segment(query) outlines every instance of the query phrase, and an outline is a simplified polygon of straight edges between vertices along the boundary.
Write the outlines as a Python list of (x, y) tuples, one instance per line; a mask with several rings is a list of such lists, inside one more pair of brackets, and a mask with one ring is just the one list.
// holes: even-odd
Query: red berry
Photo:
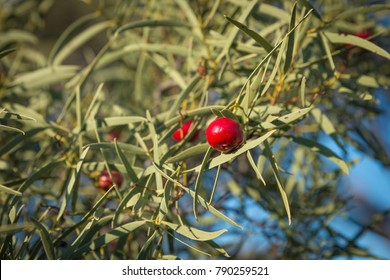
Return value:
[(114, 139), (118, 139), (120, 137), (121, 133), (121, 129), (119, 128), (115, 128), (111, 130), (107, 135), (107, 139), (110, 141), (114, 141)]
[[(97, 186), (105, 190), (106, 191), (113, 186), (113, 182), (107, 170), (103, 170), (105, 171), (102, 171), (98, 179)], [(120, 188), (123, 182), (123, 178), (121, 174), (117, 171), (113, 170), (111, 173), (113, 177), (113, 178), (118, 186)]]
[(223, 152), (229, 152), (237, 147), (243, 142), (244, 138), (244, 134), (240, 124), (236, 121), (232, 119), (223, 117), (217, 119), (210, 123), (206, 130), (206, 137), (208, 142), (210, 146), (216, 150)]
[[(178, 142), (182, 140), (188, 133), (193, 123), (193, 121), (189, 121), (185, 123), (173, 133), (172, 138), (176, 141)], [(190, 142), (195, 141), (199, 133), (199, 129), (197, 129), (189, 140)]]

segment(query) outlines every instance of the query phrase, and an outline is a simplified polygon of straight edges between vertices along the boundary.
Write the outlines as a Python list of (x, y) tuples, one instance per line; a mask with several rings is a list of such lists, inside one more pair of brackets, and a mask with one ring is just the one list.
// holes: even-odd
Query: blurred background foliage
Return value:
[[(389, 3), (385, 1), (278, 1), (194, 0), (130, 1), (90, 0), (80, 1), (36, 0), (24, 1), (0, 0), (0, 221), (1, 259), (190, 259), (217, 258), (246, 259), (319, 259), (390, 258), (390, 253), (372, 251), (373, 244), (390, 250), (389, 201), (377, 205), (366, 200), (365, 193), (355, 194), (347, 188), (361, 175), (354, 172), (361, 160), (371, 158), (388, 174), (390, 165), (387, 121), (377, 122), (389, 113), (390, 56), (389, 51)], [(217, 116), (225, 116), (238, 119), (245, 130), (246, 142), (233, 153), (219, 154), (209, 148), (204, 136), (205, 127)], [(107, 193), (96, 186), (102, 170), (118, 171), (125, 177), (122, 186), (114, 184)], [(189, 142), (191, 134), (178, 144), (171, 139), (172, 133), (186, 120), (193, 120), (195, 125), (190, 134), (202, 131), (194, 144)], [(367, 182), (383, 185), (383, 196), (390, 197), (389, 182), (371, 174)], [(361, 242), (366, 235), (372, 236), (369, 242)]]

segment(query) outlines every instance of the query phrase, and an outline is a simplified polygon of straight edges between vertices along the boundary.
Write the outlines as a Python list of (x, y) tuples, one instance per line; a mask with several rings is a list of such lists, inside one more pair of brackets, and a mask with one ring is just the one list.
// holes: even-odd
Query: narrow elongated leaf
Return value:
[(212, 240), (218, 237), (227, 231), (228, 230), (224, 229), (218, 231), (212, 232), (208, 232), (191, 227), (183, 225), (176, 224), (164, 221), (162, 221), (161, 224), (166, 226), (178, 233), (190, 239), (200, 241)]
[(187, 28), (191, 27), (189, 25), (185, 23), (172, 20), (148, 20), (144, 21), (137, 21), (126, 24), (122, 26), (117, 29), (116, 34), (118, 34), (125, 31), (137, 28), (152, 27), (176, 27)]
[(181, 92), (179, 96), (175, 101), (166, 117), (166, 119), (170, 119), (171, 118), (178, 113), (180, 106), (182, 103), (194, 89), (197, 85), (198, 83), (201, 79), (201, 77), (197, 76), (195, 77), (194, 77), (185, 89)]
[(321, 21), (323, 21), (320, 15), (316, 9), (311, 5), (309, 1), (305, 0), (298, 0), (299, 4), (300, 3), (308, 9), (309, 11), (312, 10), (314, 15), (315, 16)]
[(194, 216), (196, 220), (198, 219), (197, 212), (197, 207), (198, 199), (200, 188), (202, 176), (204, 172), (207, 168), (207, 163), (212, 152), (212, 148), (210, 147), (209, 147), (202, 161), (202, 163), (200, 166), (199, 172), (195, 183), (194, 190), (193, 210)]
[(291, 225), (291, 215), (290, 208), (288, 200), (287, 195), (282, 184), (281, 178), (279, 172), (279, 171), (275, 158), (269, 145), (267, 141), (265, 143), (265, 151), (267, 155), (269, 162), (270, 160), (271, 165), (277, 184), (284, 206), (287, 216), (289, 225), (290, 223)]
[(58, 65), (62, 63), (67, 57), (86, 42), (95, 36), (99, 33), (108, 28), (113, 26), (113, 22), (114, 21), (111, 20), (107, 21), (94, 24), (78, 34), (78, 35), (71, 40), (57, 53), (53, 59), (53, 63), (54, 65)]
[(306, 108), (297, 110), (297, 111), (287, 114), (278, 118), (277, 118), (271, 122), (264, 122), (260, 125), (265, 129), (270, 129), (275, 128), (289, 124), (297, 120), (307, 114), (312, 108), (313, 107), (308, 107)]
[[(44, 166), (36, 172), (33, 174), (26, 180), (21, 184), (17, 191), (21, 193), (22, 193), (36, 181), (40, 179), (44, 178), (55, 169), (64, 163), (63, 161), (53, 161)], [(20, 196), (15, 196), (11, 203), (11, 206), (15, 205), (21, 198)]]
[(265, 187), (266, 183), (262, 175), (255, 162), (254, 161), (254, 160), (250, 152), (251, 151), (247, 151), (247, 157), (253, 170), (254, 170), (258, 179), (262, 182)]
[(335, 66), (335, 62), (334, 64), (333, 58), (328, 41), (323, 32), (319, 32), (319, 34), (325, 50), (325, 52), (329, 62), (331, 70), (334, 71), (335, 71), (336, 67)]
[(114, 141), (115, 147), (115, 148), (119, 157), (126, 169), (126, 171), (131, 180), (135, 183), (138, 182), (138, 177), (136, 173), (130, 164), (122, 150), (119, 147), (117, 142), (116, 140)]
[(97, 19), (96, 18), (100, 17), (98, 12), (95, 13), (88, 14), (84, 16), (83, 16), (76, 20), (66, 28), (66, 29), (59, 37), (55, 43), (51, 50), (48, 58), (49, 64), (52, 64), (53, 59), (55, 56), (71, 38), (72, 34), (75, 34), (76, 32), (87, 24), (92, 22)]
[(290, 18), (290, 17), (289, 13), (282, 9), (272, 5), (264, 3), (260, 2), (262, 3), (259, 3), (259, 8), (258, 12), (284, 21), (288, 21)]
[[(145, 51), (152, 52), (157, 52), (165, 54), (173, 54), (186, 57), (188, 54), (188, 48), (183, 47), (183, 46), (164, 44), (139, 43), (138, 43), (136, 44), (132, 44), (126, 45), (119, 49), (108, 52), (100, 59), (96, 66), (97, 70), (113, 62), (117, 61), (126, 56), (132, 53), (137, 52)], [(195, 58), (201, 55), (195, 50), (193, 50)]]
[(84, 130), (87, 131), (93, 131), (95, 127), (99, 128), (110, 127), (116, 126), (127, 125), (130, 123), (140, 123), (145, 122), (148, 120), (146, 118), (137, 116), (124, 116), (122, 117), (108, 117), (100, 119), (88, 120), (85, 124)]
[(55, 253), (53, 243), (50, 237), (50, 235), (46, 227), (41, 223), (37, 220), (35, 218), (31, 217), (31, 220), (34, 225), (38, 230), (39, 235), (41, 239), (44, 250), (48, 259), (50, 260), (54, 260), (55, 258)]
[[(0, 124), (0, 130), (4, 130), (15, 131), (23, 134), (24, 136), (25, 134), (25, 132), (23, 130), (13, 127)], [(0, 120), (1, 122), (1, 117)]]
[(326, 157), (337, 165), (345, 174), (349, 174), (349, 168), (347, 164), (336, 154), (331, 150), (323, 145), (317, 142), (315, 142), (309, 139), (301, 137), (289, 136), (285, 136), (289, 139), (301, 145), (303, 145), (309, 148), (315, 152), (320, 154)]
[(171, 157), (172, 158), (167, 159), (166, 163), (171, 163), (181, 161), (192, 158), (196, 156), (206, 152), (208, 150), (209, 146), (207, 143), (203, 143), (195, 146), (190, 147), (176, 155)]
[[(239, 228), (242, 229), (242, 227), (234, 221), (215, 208), (199, 195), (198, 198), (199, 203), (206, 209), (215, 216), (234, 226)], [(170, 181), (174, 183), (186, 192), (193, 198), (195, 197), (195, 192), (186, 187), (179, 182), (173, 179), (165, 173), (164, 172), (160, 170), (155, 166), (155, 169), (165, 178)], [(144, 172), (147, 173), (147, 172), (148, 171)]]
[(41, 87), (47, 86), (58, 82), (66, 80), (72, 77), (78, 72), (79, 66), (67, 65), (59, 65), (55, 66), (51, 66), (40, 69), (34, 71), (21, 74), (17, 75), (13, 81), (11, 82), (10, 86), (18, 86), (24, 89), (35, 89)]
[(68, 183), (66, 190), (66, 194), (63, 200), (58, 213), (57, 217), (57, 221), (59, 221), (62, 216), (63, 215), (66, 208), (73, 192), (77, 190), (79, 180), (80, 176), (80, 172), (85, 158), (86, 158), (87, 154), (89, 151), (89, 147), (87, 147), (82, 153), (76, 167), (72, 173), (71, 177)]
[[(262, 143), (267, 139), (274, 133), (276, 132), (276, 130), (272, 130), (267, 132), (267, 133), (256, 139), (248, 141), (240, 148), (234, 152), (226, 154), (223, 154), (212, 159), (209, 163), (207, 167), (209, 169), (213, 168), (217, 166), (225, 163), (250, 150), (256, 147)], [(192, 169), (193, 170), (199, 172), (201, 169), (201, 165), (198, 166)]]
[(362, 48), (381, 56), (385, 58), (390, 60), (390, 54), (385, 50), (373, 43), (367, 40), (354, 35), (346, 34), (339, 34), (331, 32), (324, 32), (324, 34), (329, 40), (331, 42), (335, 44), (351, 44)]
[[(288, 38), (288, 41), (286, 53), (286, 57), (284, 67), (284, 73), (286, 73), (290, 67), (290, 65), (291, 65), (294, 53), (295, 37), (295, 30), (292, 32), (291, 32)], [(295, 25), (296, 15), (296, 2), (295, 2), (293, 7), (290, 21), (289, 30), (292, 31)]]
[(9, 153), (15, 149), (18, 148), (18, 145), (37, 134), (49, 128), (47, 127), (36, 127), (24, 132), (24, 134), (20, 134), (14, 137), (9, 141), (1, 146), (0, 149), (0, 156)]
[(332, 22), (348, 18), (352, 16), (355, 17), (360, 14), (370, 13), (371, 12), (389, 10), (390, 8), (390, 4), (369, 4), (371, 5), (367, 5), (358, 7), (352, 7), (343, 11), (335, 16), (336, 17), (332, 19)]
[(250, 29), (245, 25), (227, 16), (225, 16), (226, 19), (237, 27), (248, 35), (253, 39), (259, 44), (269, 53), (273, 50), (273, 46), (269, 44), (267, 40), (265, 39), (260, 35), (256, 32)]
[(6, 32), (1, 32), (0, 35), (0, 48), (9, 44), (17, 42), (20, 43), (36, 44), (38, 42), (38, 38), (34, 35), (31, 33), (27, 31), (16, 29), (11, 29)]
[[(239, 31), (239, 29), (234, 28), (233, 30), (229, 30), (228, 36), (224, 45), (224, 47), (217, 59), (217, 61), (220, 61), (223, 57), (227, 55)], [(238, 19), (238, 22), (244, 22), (253, 10), (258, 2), (257, 0), (254, 0), (247, 3), (240, 16)]]
[(0, 52), (0, 59), (6, 56), (11, 53), (16, 51), (18, 49), (14, 48), (10, 48), (12, 49), (8, 49), (1, 51)]
[(186, 90), (187, 85), (181, 73), (171, 66), (167, 59), (166, 59), (162, 56), (158, 54), (154, 53), (152, 56), (152, 60), (160, 69), (164, 71), (167, 76), (168, 76), (177, 83), (177, 84), (182, 90)]
[(24, 223), (22, 224), (11, 224), (1, 225), (0, 228), (0, 234), (6, 234), (13, 233), (18, 231), (25, 230), (31, 228), (31, 223)]
[[(145, 155), (145, 151), (137, 146), (130, 144), (121, 143), (117, 143), (117, 146), (122, 150), (130, 152), (135, 155)], [(84, 146), (84, 148), (99, 149), (110, 149), (115, 150), (115, 144), (111, 143), (107, 143), (103, 142), (104, 143), (95, 143)]]
[(0, 192), (4, 192), (10, 194), (18, 196), (22, 196), (22, 193), (18, 191), (12, 189), (0, 184)]
[(93, 240), (92, 240), (85, 245), (76, 250), (72, 256), (74, 258), (76, 258), (87, 252), (93, 251), (107, 245), (108, 244), (113, 241), (118, 239), (123, 236), (127, 235), (146, 223), (146, 221), (134, 221), (115, 228), (110, 231), (107, 233)]

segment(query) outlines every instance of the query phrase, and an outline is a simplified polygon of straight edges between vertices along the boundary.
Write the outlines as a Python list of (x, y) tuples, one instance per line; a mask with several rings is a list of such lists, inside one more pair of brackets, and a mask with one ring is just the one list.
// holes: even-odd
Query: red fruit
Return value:
[(206, 137), (208, 142), (210, 146), (216, 150), (223, 152), (229, 152), (237, 147), (243, 142), (244, 138), (244, 134), (240, 124), (236, 121), (232, 119), (223, 117), (217, 119), (210, 123), (206, 130)]
[[(101, 188), (106, 191), (113, 186), (113, 182), (107, 170), (103, 170), (105, 171), (102, 171), (99, 177), (97, 182), (97, 186)], [(111, 173), (118, 187), (122, 187), (121, 186), (123, 182), (123, 178), (121, 174), (117, 171), (113, 170)]]
[(110, 141), (114, 141), (114, 139), (118, 139), (120, 137), (121, 133), (121, 129), (119, 128), (115, 128), (111, 130), (107, 135), (107, 139)]
[[(173, 133), (172, 137), (175, 141), (179, 142), (180, 141), (187, 135), (190, 130), (191, 126), (193, 123), (193, 121), (189, 121), (185, 123)], [(197, 137), (199, 133), (199, 129), (197, 129), (189, 140), (190, 142), (195, 140)]]

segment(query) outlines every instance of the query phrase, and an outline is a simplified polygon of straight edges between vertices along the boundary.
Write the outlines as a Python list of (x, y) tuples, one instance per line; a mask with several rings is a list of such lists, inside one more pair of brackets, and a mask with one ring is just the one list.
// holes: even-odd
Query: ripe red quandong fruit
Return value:
[[(100, 189), (101, 188), (106, 191), (113, 186), (113, 182), (107, 170), (103, 170), (99, 176), (97, 183), (97, 185)], [(121, 186), (123, 182), (123, 178), (121, 174), (118, 171), (112, 170), (111, 173), (115, 182), (119, 188)]]
[[(193, 123), (193, 121), (189, 121), (185, 123), (173, 133), (172, 138), (176, 141), (178, 142), (182, 140), (188, 133)], [(196, 140), (197, 137), (199, 133), (199, 129), (197, 129), (189, 140), (190, 142)]]
[(210, 123), (206, 130), (206, 137), (208, 142), (210, 146), (216, 150), (223, 152), (228, 152), (234, 149), (240, 145), (244, 140), (244, 133), (239, 122), (229, 118), (223, 117), (218, 118)]

